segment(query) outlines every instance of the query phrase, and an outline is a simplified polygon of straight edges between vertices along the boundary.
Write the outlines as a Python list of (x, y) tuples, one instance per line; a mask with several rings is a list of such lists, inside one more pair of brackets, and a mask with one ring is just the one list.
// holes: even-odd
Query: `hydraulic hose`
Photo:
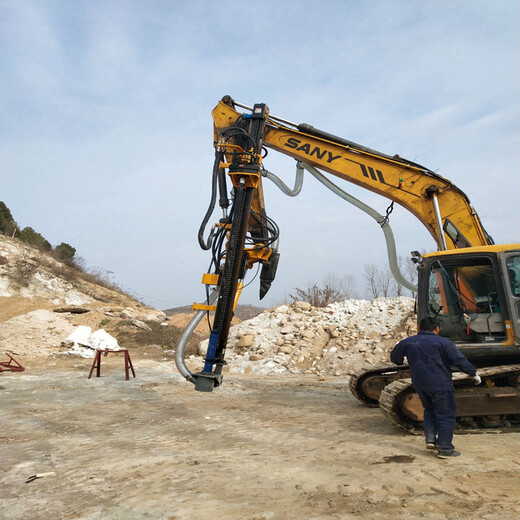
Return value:
[(213, 170), (212, 183), (212, 190), (210, 203), (207, 211), (200, 226), (198, 234), (198, 239), (200, 247), (204, 250), (210, 250), (212, 241), (213, 238), (214, 230), (211, 231), (209, 236), (207, 242), (204, 242), (204, 232), (207, 224), (212, 214), (215, 207), (217, 191), (217, 186), (220, 164), (221, 154), (217, 153), (215, 159)]
[[(178, 342), (175, 353), (175, 362), (180, 374), (195, 385), (195, 382), (190, 371), (186, 365), (185, 362), (184, 356), (186, 344), (196, 328), (206, 313), (206, 310), (199, 310), (192, 319), (181, 336)], [(217, 299), (219, 294), (219, 288), (215, 288), (210, 294), (207, 301), (207, 305), (213, 305)]]
[(297, 196), (301, 191), (303, 185), (304, 171), (300, 164), (301, 163), (297, 163), (296, 171), (295, 184), (293, 189), (289, 188), (280, 178), (271, 172), (267, 170), (262, 170), (262, 175), (272, 181), (282, 192), (288, 196), (293, 197)]
[(299, 162), (297, 166), (297, 177), (302, 167), (310, 173), (325, 186), (338, 196), (360, 209), (376, 220), (381, 227), (384, 233), (387, 247), (387, 251), (390, 269), (394, 277), (399, 284), (413, 292), (417, 292), (418, 287), (407, 280), (400, 271), (398, 263), (394, 235), (386, 217), (382, 215), (372, 208), (346, 192), (333, 183), (315, 168), (303, 162)]

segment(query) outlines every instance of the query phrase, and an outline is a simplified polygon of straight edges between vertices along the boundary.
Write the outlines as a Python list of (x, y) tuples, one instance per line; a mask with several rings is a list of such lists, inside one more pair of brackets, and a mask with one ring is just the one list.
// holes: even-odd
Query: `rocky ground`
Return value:
[[(25, 371), (0, 373), (1, 435), (0, 517), (4, 520), (161, 520), (211, 518), (227, 520), (374, 519), (463, 519), (506, 520), (519, 518), (520, 468), (518, 433), (456, 436), (455, 443), (464, 455), (454, 460), (440, 460), (424, 449), (422, 438), (406, 434), (389, 424), (378, 409), (364, 408), (348, 391), (349, 373), (360, 367), (385, 361), (395, 341), (414, 330), (413, 302), (407, 298), (341, 302), (320, 310), (302, 302), (271, 309), (232, 327), (227, 355), (228, 364), (223, 385), (210, 394), (199, 393), (177, 373), (173, 361), (176, 340), (190, 315), (168, 317), (161, 311), (147, 308), (129, 297), (89, 282), (59, 276), (51, 260), (2, 237), (0, 244), (0, 362), (8, 351), (25, 366)], [(103, 356), (101, 377), (88, 378), (94, 352), (86, 347), (76, 355), (67, 354), (71, 346), (64, 340), (80, 326), (106, 330), (130, 353), (137, 377), (125, 381), (122, 355)], [(196, 345), (208, 335), (207, 325), (201, 322), (186, 362), (194, 372), (202, 365)], [(43, 473), (52, 474), (26, 483), (29, 476)]]

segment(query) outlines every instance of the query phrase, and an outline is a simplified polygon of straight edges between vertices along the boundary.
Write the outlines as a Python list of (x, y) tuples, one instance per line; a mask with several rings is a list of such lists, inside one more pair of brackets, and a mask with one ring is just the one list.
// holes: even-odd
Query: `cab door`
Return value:
[(504, 278), (505, 293), (510, 313), (510, 319), (514, 334), (515, 340), (515, 344), (520, 344), (520, 251), (515, 251), (502, 253), (500, 256), (500, 261)]

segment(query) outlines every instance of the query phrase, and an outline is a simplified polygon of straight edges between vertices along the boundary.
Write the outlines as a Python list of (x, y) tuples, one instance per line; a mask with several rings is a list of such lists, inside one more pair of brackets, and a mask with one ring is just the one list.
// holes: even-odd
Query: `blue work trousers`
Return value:
[(434, 443), (437, 449), (441, 451), (451, 453), (454, 449), (452, 442), (456, 419), (456, 409), (455, 398), (453, 389), (443, 390), (416, 389), (418, 395), (424, 407), (424, 430), (427, 443)]

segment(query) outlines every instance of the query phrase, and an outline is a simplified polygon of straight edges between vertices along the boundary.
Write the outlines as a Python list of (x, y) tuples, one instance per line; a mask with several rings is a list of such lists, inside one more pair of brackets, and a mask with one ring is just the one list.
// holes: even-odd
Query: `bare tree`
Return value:
[[(418, 271), (417, 264), (413, 263), (410, 258), (404, 259), (400, 255), (399, 258), (403, 263), (403, 267), (401, 271), (405, 276), (412, 284), (417, 285), (418, 281)], [(416, 295), (414, 291), (410, 291), (412, 296), (414, 299)]]
[(363, 276), (366, 282), (367, 291), (370, 297), (374, 299), (380, 296), (380, 290), (378, 282), (378, 275), (379, 271), (378, 267), (374, 264), (364, 264), (364, 272)]
[(340, 293), (341, 300), (355, 299), (359, 297), (356, 288), (356, 284), (355, 279), (353, 275), (345, 275), (340, 278), (334, 274), (330, 273), (324, 279), (324, 287), (333, 287), (337, 288)]
[(333, 274), (329, 274), (325, 278), (321, 286), (314, 282), (308, 285), (307, 289), (295, 288), (295, 295), (289, 294), (292, 301), (305, 301), (316, 307), (325, 307), (331, 303), (348, 299), (357, 298), (358, 296), (355, 290), (355, 282), (354, 277), (350, 275), (345, 275), (342, 279)]
[(325, 307), (329, 304), (339, 299), (339, 292), (326, 287), (324, 288), (319, 287), (317, 283), (313, 283), (306, 289), (295, 288), (296, 295), (291, 294), (289, 295), (293, 302), (298, 301), (305, 301), (316, 307)]
[(366, 287), (368, 295), (373, 299), (380, 297), (388, 297), (395, 294), (396, 290), (393, 276), (389, 268), (382, 270), (380, 270), (376, 264), (365, 264), (363, 276), (366, 282)]
[(381, 295), (384, 297), (392, 296), (395, 292), (394, 286), (396, 285), (392, 274), (389, 268), (387, 268), (378, 272), (377, 282), (380, 288)]
[[(409, 279), (409, 277), (405, 271), (404, 272), (405, 266), (407, 267), (407, 261), (403, 256), (399, 255), (398, 257), (397, 255), (397, 265), (399, 270), (404, 277)], [(396, 291), (396, 295), (399, 296), (403, 295), (405, 288), (396, 279), (395, 283)], [(408, 262), (411, 263), (409, 260)]]

